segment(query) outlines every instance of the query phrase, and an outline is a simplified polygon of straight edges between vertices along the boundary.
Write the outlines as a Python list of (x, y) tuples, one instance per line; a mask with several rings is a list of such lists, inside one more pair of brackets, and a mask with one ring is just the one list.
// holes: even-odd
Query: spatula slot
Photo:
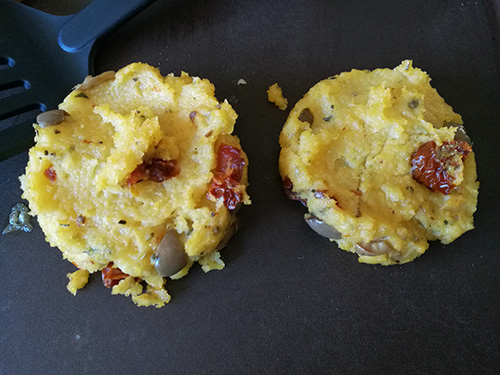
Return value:
[(91, 54), (94, 42), (113, 30), (131, 18), (155, 0), (108, 0), (88, 1), (89, 5), (75, 15), (58, 16), (36, 10), (17, 1), (7, 0), (0, 0), (0, 161), (25, 150), (33, 144), (34, 130), (32, 125), (38, 114), (49, 108), (56, 108), (75, 84), (82, 81), (89, 73), (89, 64), (93, 65)]
[(19, 109), (15, 112), (11, 112), (10, 114), (0, 114), (0, 131), (26, 121), (36, 122), (37, 115), (47, 110), (43, 104), (36, 103), (36, 104), (27, 105)]
[(14, 66), (15, 62), (14, 60), (8, 57), (0, 57), (0, 71), (4, 69), (7, 69), (13, 66)]
[[(0, 60), (0, 98), (2, 98), (11, 95), (2, 91), (10, 90), (16, 88), (20, 88), (29, 89), (32, 85), (25, 79), (27, 73), (18, 67), (13, 59), (9, 58), (2, 57)], [(0, 108), (0, 111), (5, 112), (4, 110)]]
[(18, 115), (31, 109), (39, 108), (45, 110), (46, 105), (41, 103), (40, 102), (39, 97), (36, 92), (33, 92), (33, 90), (25, 90), (23, 94), (11, 95), (0, 99), (0, 120), (3, 120), (13, 116)]
[(30, 88), (30, 86), (29, 82), (22, 80), (18, 80), (14, 81), (5, 83), (0, 83), (0, 99), (2, 99), (12, 95), (20, 94)]

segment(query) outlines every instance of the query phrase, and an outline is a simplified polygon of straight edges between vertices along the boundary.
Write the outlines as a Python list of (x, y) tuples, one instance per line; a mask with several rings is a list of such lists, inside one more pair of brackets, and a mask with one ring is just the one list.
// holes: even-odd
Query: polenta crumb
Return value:
[(287, 109), (288, 101), (283, 95), (283, 93), (281, 87), (276, 83), (272, 85), (271, 85), (267, 91), (268, 96), (268, 100), (276, 105), (280, 110), (284, 111)]
[(88, 271), (83, 269), (80, 269), (72, 273), (67, 273), (67, 278), (69, 278), (69, 281), (67, 285), (67, 289), (74, 295), (76, 295), (78, 289), (81, 289), (87, 284), (89, 276), (89, 272)]

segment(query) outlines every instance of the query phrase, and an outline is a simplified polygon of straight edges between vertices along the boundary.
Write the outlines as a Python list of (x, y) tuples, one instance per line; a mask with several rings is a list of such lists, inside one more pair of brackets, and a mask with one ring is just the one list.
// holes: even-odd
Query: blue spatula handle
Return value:
[(95, 1), (69, 19), (60, 29), (58, 37), (58, 41), (61, 48), (68, 52), (77, 52), (96, 40), (105, 35), (131, 18), (156, 0), (95, 0)]

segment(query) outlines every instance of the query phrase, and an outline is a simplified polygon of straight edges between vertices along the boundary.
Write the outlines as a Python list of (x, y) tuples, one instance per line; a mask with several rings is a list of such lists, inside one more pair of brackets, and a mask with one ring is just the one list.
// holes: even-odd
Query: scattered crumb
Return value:
[(69, 281), (67, 285), (67, 289), (74, 295), (76, 295), (77, 291), (77, 290), (82, 288), (86, 285), (88, 281), (89, 274), (88, 270), (80, 269), (72, 273), (68, 273), (67, 276), (70, 281)]
[(241, 78), (241, 79), (238, 80), (237, 84), (240, 85), (245, 85), (247, 84), (246, 80), (245, 80)]
[(9, 223), (2, 232), (2, 234), (6, 234), (12, 232), (21, 230), (27, 232), (31, 232), (33, 228), (30, 222), (29, 211), (28, 207), (22, 203), (18, 203), (12, 207), (9, 217)]
[(276, 82), (275, 84), (271, 85), (267, 91), (268, 95), (268, 100), (276, 105), (279, 109), (283, 111), (286, 110), (288, 103), (287, 99), (283, 96), (282, 90)]

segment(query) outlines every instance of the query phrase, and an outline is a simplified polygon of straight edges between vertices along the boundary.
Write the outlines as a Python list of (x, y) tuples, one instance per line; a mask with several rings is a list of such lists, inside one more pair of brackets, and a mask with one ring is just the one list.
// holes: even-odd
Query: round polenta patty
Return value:
[(214, 87), (208, 80), (190, 76), (183, 72), (179, 78), (171, 74), (163, 78), (158, 70), (145, 64), (134, 63), (116, 72), (106, 72), (96, 77), (88, 77), (69, 94), (57, 110), (44, 113), (37, 118), (35, 144), (30, 150), (26, 174), (20, 177), (24, 198), (28, 200), (32, 214), (36, 215), (49, 243), (62, 251), (64, 258), (74, 263), (81, 270), (69, 275), (68, 289), (74, 293), (87, 282), (89, 272), (102, 271), (103, 282), (116, 294), (130, 295), (135, 303), (160, 307), (171, 299), (164, 287), (166, 275), (175, 278), (184, 276), (194, 262), (200, 263), (205, 271), (224, 268), (218, 252), (237, 229), (236, 209), (242, 204), (251, 204), (246, 192), (248, 160), (236, 136), (231, 135), (237, 115), (226, 100), (220, 104), (214, 96)]
[(396, 69), (353, 70), (319, 82), (299, 101), (291, 112), (280, 135), (281, 152), (278, 164), (288, 198), (301, 201), (309, 210), (304, 219), (314, 230), (336, 242), (341, 249), (358, 253), (361, 262), (387, 265), (412, 261), (428, 249), (428, 240), (439, 240), (446, 245), (473, 227), (473, 214), (476, 210), (478, 190), (475, 161), (470, 142), (464, 130), (461, 117), (452, 110), (431, 86), (429, 75), (413, 66), (411, 61), (403, 61)]

